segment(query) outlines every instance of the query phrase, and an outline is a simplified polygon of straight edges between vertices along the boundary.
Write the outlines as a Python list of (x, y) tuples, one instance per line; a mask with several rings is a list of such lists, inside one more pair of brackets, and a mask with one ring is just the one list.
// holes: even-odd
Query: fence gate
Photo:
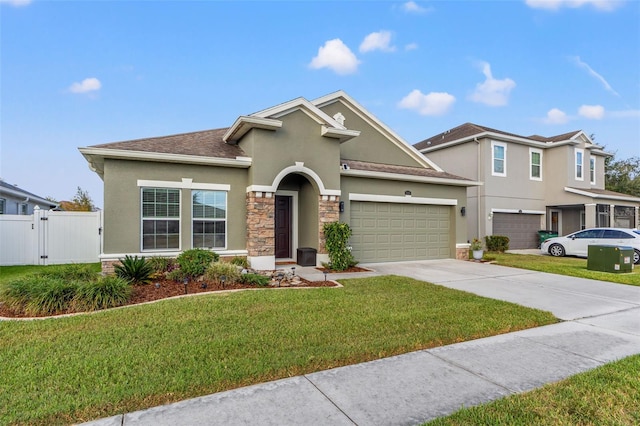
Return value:
[(102, 243), (102, 212), (65, 212), (40, 210), (36, 208), (32, 216), (6, 215), (0, 215), (0, 265), (46, 265), (72, 263), (91, 263), (98, 262)]

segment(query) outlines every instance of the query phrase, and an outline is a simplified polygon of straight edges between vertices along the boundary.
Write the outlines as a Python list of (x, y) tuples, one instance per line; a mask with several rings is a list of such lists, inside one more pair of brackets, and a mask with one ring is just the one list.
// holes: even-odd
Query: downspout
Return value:
[[(477, 191), (478, 191), (477, 198), (477, 233), (476, 237), (480, 239), (481, 227), (481, 208), (480, 204), (481, 198), (481, 190), (484, 185), (479, 185)], [(476, 142), (477, 146), (477, 172), (476, 181), (480, 180), (481, 173), (480, 169), (481, 167), (481, 156), (480, 143), (476, 137), (474, 137), (474, 141)]]

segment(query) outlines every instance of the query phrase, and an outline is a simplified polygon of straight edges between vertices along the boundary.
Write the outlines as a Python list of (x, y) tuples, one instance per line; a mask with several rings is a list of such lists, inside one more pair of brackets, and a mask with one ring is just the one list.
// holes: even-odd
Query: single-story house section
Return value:
[(124, 255), (177, 256), (181, 251), (192, 248), (208, 248), (224, 256), (246, 256), (255, 269), (273, 269), (278, 261), (296, 262), (299, 247), (316, 249), (318, 265), (329, 260), (323, 241), (323, 224), (340, 220), (353, 228), (351, 242), (354, 257), (361, 262), (448, 258), (466, 255), (467, 227), (461, 208), (465, 206), (467, 188), (479, 183), (447, 173), (425, 157), (343, 91), (311, 101), (299, 98), (239, 118), (228, 128), (104, 144), (79, 149), (94, 171), (104, 180), (104, 246), (101, 258), (106, 271)]
[(36, 207), (44, 210), (48, 210), (56, 208), (58, 204), (20, 188), (16, 185), (9, 184), (0, 178), (0, 214), (17, 215), (32, 215)]

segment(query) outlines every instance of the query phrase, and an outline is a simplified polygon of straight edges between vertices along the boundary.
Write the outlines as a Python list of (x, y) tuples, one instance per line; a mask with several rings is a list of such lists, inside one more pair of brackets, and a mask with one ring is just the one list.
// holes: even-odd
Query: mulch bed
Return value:
[[(150, 284), (133, 286), (133, 290), (132, 295), (128, 302), (121, 306), (127, 306), (164, 299), (185, 294), (185, 285), (171, 280), (164, 280), (162, 281), (156, 281)], [(186, 294), (208, 293), (225, 290), (248, 289), (262, 288), (267, 289), (279, 288), (272, 286), (260, 287), (240, 283), (230, 284), (226, 283), (224, 288), (218, 282), (206, 282), (206, 288), (203, 287), (204, 282), (190, 281), (186, 287)], [(311, 282), (302, 278), (302, 283), (298, 285), (287, 287), (291, 288), (320, 287), (334, 287), (337, 285), (332, 281), (323, 281)], [(22, 313), (18, 313), (11, 310), (2, 303), (0, 303), (0, 317), (13, 318), (29, 318), (34, 316)], [(68, 314), (74, 312), (61, 312), (54, 315)], [(158, 289), (155, 283), (161, 284)], [(53, 315), (40, 315), (40, 317), (49, 316)]]

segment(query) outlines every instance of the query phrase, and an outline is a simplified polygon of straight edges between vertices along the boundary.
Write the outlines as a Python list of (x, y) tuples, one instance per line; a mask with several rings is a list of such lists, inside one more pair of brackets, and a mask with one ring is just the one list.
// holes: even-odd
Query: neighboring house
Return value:
[(25, 215), (29, 215), (33, 214), (33, 210), (37, 206), (41, 209), (48, 210), (57, 207), (57, 204), (37, 195), (22, 189), (15, 185), (9, 184), (0, 178), (0, 214)]
[(491, 235), (507, 235), (510, 239), (510, 249), (535, 248), (539, 242), (538, 230), (551, 230), (563, 235), (585, 228), (611, 226), (629, 228), (638, 227), (638, 210), (640, 198), (604, 190), (605, 159), (608, 155), (582, 131), (575, 131), (553, 137), (531, 136), (526, 137), (469, 123), (467, 123), (417, 143), (414, 147), (451, 173), (484, 183), (484, 185), (469, 188), (466, 208), (469, 238)]
[(198, 247), (211, 249), (223, 256), (245, 255), (255, 269), (273, 269), (277, 261), (296, 261), (298, 248), (317, 249), (317, 263), (329, 260), (323, 242), (323, 224), (339, 220), (350, 224), (353, 230), (351, 241), (355, 258), (360, 262), (447, 258), (462, 254), (467, 246), (467, 225), (459, 210), (466, 202), (466, 188), (477, 183), (447, 173), (427, 159), (345, 93), (341, 91), (310, 101), (298, 98), (247, 116), (241, 116), (228, 128), (98, 145), (79, 149), (94, 171), (104, 180), (104, 247), (102, 257), (104, 269), (127, 254), (176, 256), (180, 251)]

